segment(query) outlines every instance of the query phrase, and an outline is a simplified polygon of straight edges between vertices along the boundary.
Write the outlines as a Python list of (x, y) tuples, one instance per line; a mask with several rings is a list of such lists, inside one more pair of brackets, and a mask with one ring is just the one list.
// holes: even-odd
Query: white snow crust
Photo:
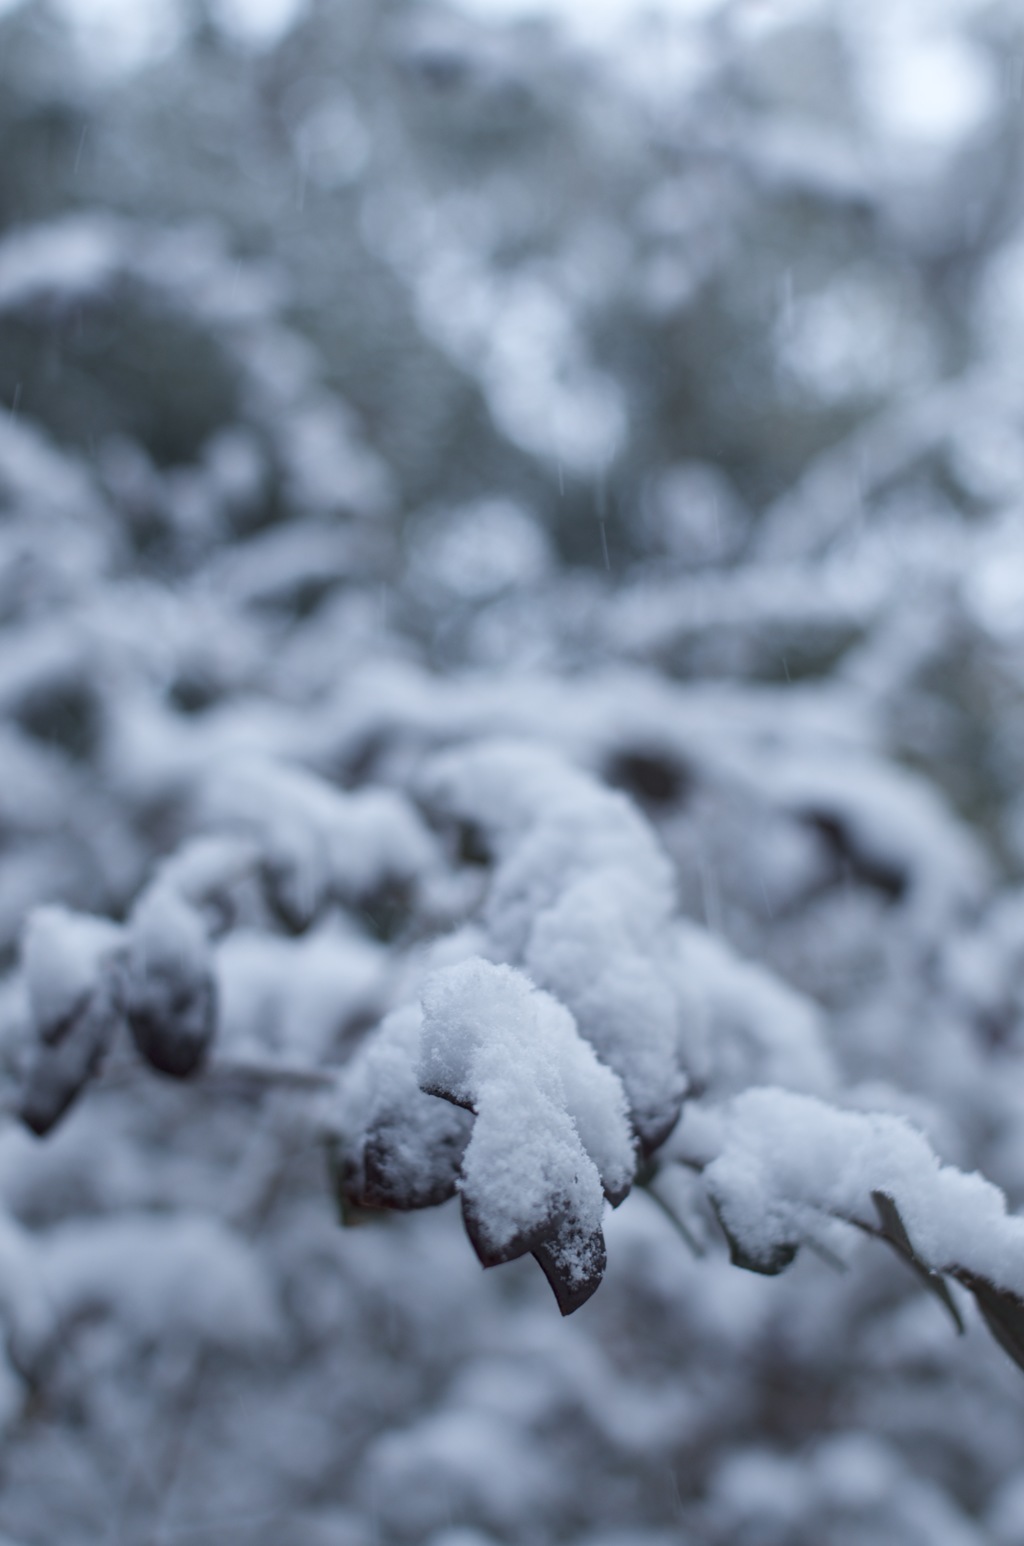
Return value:
[(736, 1097), (720, 1114), (716, 1156), (705, 1170), (705, 1182), (729, 1230), (755, 1258), (770, 1259), (777, 1250), (814, 1236), (825, 1218), (858, 1221), (877, 1230), (880, 1221), (870, 1195), (877, 1190), (894, 1200), (916, 1255), (935, 1272), (960, 1267), (1024, 1298), (1024, 1219), (1008, 1215), (1003, 1191), (978, 1174), (968, 1174), (940, 1162), (923, 1135), (902, 1118), (884, 1114), (840, 1110), (812, 1097), (778, 1089), (751, 1089)]
[(570, 1009), (585, 1039), (621, 1080), (642, 1142), (655, 1144), (673, 1124), (688, 1083), (681, 1061), (684, 1007), (673, 963), (673, 886), (670, 868), (643, 816), (624, 796), (603, 787), (547, 750), (523, 743), (493, 742), (443, 755), (430, 768), (426, 782), (430, 797), (447, 812), (482, 828), (499, 859), (483, 915), (495, 949)]
[(633, 1143), (621, 1083), (579, 1036), (571, 1012), (513, 968), (474, 958), (436, 973), (425, 983), (419, 1076), (422, 1087), (472, 1109), (476, 1116), (459, 1183), (465, 1206), (497, 1259), (525, 1248), (564, 1217), (589, 1237), (600, 1228), (605, 1190), (618, 1195), (628, 1188), (634, 1165)]
[(123, 941), (123, 930), (106, 919), (73, 912), (59, 905), (48, 905), (34, 910), (27, 920), (22, 941), (22, 959), (33, 1018), (43, 1038), (52, 1042), (93, 992), (104, 963)]
[(205, 817), (215, 827), (256, 835), (270, 862), (277, 867), (298, 915), (311, 916), (328, 893), (356, 901), (387, 881), (412, 881), (427, 873), (435, 859), (431, 838), (409, 802), (400, 793), (380, 787), (345, 793), (305, 770), (266, 759), (246, 759), (231, 761), (213, 773), (202, 794)]
[(165, 977), (168, 981), (197, 979), (208, 975), (210, 956), (207, 933), (199, 913), (170, 886), (158, 883), (146, 891), (133, 910), (130, 922), (130, 973), (141, 981)]
[(39, 1241), (39, 1269), (44, 1292), (58, 1318), (101, 1312), (114, 1317), (137, 1336), (151, 1340), (175, 1337), (208, 1341), (224, 1347), (254, 1348), (272, 1337), (278, 1315), (264, 1270), (251, 1247), (229, 1228), (206, 1216), (182, 1214), (168, 1218), (143, 1214), (68, 1224)]
[(422, 1020), (419, 1006), (411, 1005), (390, 1014), (346, 1066), (338, 1081), (338, 1094), (327, 1115), (327, 1126), (342, 1156), (347, 1186), (353, 1193), (381, 1205), (411, 1207), (430, 1205), (452, 1194), (472, 1124), (470, 1113), (422, 1092), (416, 1079)]

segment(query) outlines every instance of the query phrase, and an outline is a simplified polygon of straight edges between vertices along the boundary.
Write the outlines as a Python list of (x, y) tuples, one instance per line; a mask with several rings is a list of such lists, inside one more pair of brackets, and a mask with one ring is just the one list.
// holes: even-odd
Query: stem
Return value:
[(670, 1222), (696, 1258), (703, 1258), (706, 1254), (705, 1248), (665, 1199), (656, 1189), (653, 1177), (639, 1183), (640, 1187), (651, 1199), (663, 1214)]
[(241, 1058), (237, 1059), (220, 1059), (210, 1064), (200, 1076), (203, 1082), (218, 1083), (223, 1079), (239, 1078), (262, 1085), (300, 1090), (330, 1090), (336, 1086), (337, 1074), (336, 1070), (280, 1061)]

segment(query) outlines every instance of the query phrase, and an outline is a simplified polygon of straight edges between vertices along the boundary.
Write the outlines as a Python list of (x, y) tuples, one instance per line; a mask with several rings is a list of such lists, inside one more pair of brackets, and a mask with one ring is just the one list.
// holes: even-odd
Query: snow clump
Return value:
[(551, 752), (530, 744), (494, 741), (441, 755), (432, 765), (425, 780), (427, 797), (443, 813), (478, 829), (497, 860), (483, 919), (496, 951), (565, 1005), (600, 1059), (621, 1078), (636, 1134), (646, 1153), (655, 1150), (675, 1125), (688, 1084), (685, 1062), (686, 1001), (677, 979), (673, 930), (674, 890), (670, 866), (647, 822), (626, 797), (604, 787)]
[(568, 1294), (588, 1296), (600, 1279), (604, 1255), (601, 1221), (605, 1194), (618, 1201), (628, 1190), (634, 1170), (634, 1148), (622, 1083), (579, 1036), (571, 1012), (515, 969), (476, 958), (435, 973), (424, 986), (419, 1080), (423, 1089), (473, 1111), (476, 1118), (463, 1161), (459, 1185), (467, 1231), (485, 1266), (546, 1247), (555, 1254)]

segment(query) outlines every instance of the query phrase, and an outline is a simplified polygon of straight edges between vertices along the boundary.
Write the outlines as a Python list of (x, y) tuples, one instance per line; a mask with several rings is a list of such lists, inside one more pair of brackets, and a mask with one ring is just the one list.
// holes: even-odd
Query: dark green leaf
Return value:
[(961, 1268), (951, 1269), (959, 1281), (972, 1292), (990, 1332), (1019, 1368), (1024, 1369), (1024, 1301), (1010, 1291), (998, 1288), (987, 1280)]
[(891, 1245), (912, 1268), (924, 1285), (939, 1301), (950, 1315), (958, 1332), (963, 1335), (964, 1327), (962, 1318), (943, 1275), (928, 1266), (916, 1253), (894, 1199), (882, 1191), (873, 1191), (871, 1195), (880, 1221), (879, 1235)]
[(799, 1244), (783, 1242), (766, 1251), (753, 1252), (733, 1234), (723, 1218), (717, 1201), (711, 1197), (712, 1206), (729, 1246), (731, 1262), (734, 1266), (763, 1275), (773, 1276), (779, 1274), (791, 1265), (797, 1254)]
[(111, 1043), (122, 1012), (118, 998), (116, 980), (112, 977), (100, 984), (55, 1033), (36, 1045), (21, 1100), (19, 1114), (26, 1126), (38, 1136), (43, 1136), (53, 1128), (101, 1066)]
[(569, 1225), (557, 1235), (535, 1248), (533, 1254), (544, 1273), (554, 1293), (562, 1315), (567, 1316), (582, 1306), (596, 1291), (602, 1280), (607, 1261), (604, 1237), (600, 1228), (588, 1237)]

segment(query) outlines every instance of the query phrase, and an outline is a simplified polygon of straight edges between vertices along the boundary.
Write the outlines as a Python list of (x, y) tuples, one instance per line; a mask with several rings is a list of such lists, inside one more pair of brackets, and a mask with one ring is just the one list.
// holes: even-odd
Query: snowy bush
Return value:
[(546, 22), (483, 2), (155, 7), (106, 32), (94, 7), (27, 0), (0, 8), (0, 1004), (1, 1537), (17, 1544), (197, 1539), (345, 1546), (737, 1546), (890, 1540), (928, 1546), (1018, 1546), (1024, 1349), (1024, 682), (1019, 154), (1021, 22), (1006, 6), (841, 5), (570, 8)]

